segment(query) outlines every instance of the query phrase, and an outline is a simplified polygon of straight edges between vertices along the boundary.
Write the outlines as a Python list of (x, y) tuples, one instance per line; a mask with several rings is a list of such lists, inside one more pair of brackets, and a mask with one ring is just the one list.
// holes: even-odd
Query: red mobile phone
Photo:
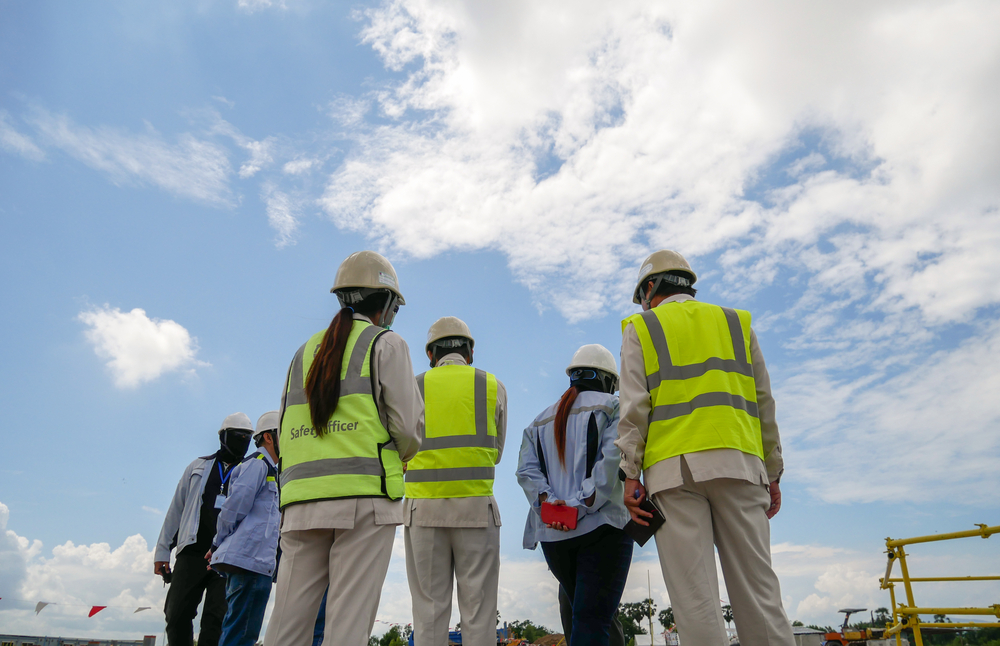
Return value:
[(541, 505), (541, 516), (543, 523), (550, 524), (558, 522), (561, 523), (570, 529), (576, 529), (577, 523), (578, 511), (576, 507), (564, 505), (555, 505), (544, 501)]

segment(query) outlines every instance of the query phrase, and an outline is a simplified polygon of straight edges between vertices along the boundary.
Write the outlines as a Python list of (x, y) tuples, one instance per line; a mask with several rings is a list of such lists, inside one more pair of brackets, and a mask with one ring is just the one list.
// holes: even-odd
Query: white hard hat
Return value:
[(581, 347), (575, 352), (569, 366), (565, 369), (568, 376), (574, 369), (581, 368), (592, 368), (601, 370), (610, 374), (617, 378), (619, 377), (616, 360), (611, 352), (606, 348), (599, 344), (589, 344)]
[(381, 255), (372, 251), (360, 251), (352, 254), (342, 262), (338, 269), (331, 292), (336, 292), (353, 288), (359, 289), (364, 288), (389, 290), (398, 296), (400, 305), (404, 305), (405, 301), (399, 289), (397, 275), (391, 263)]
[(652, 253), (645, 259), (640, 267), (637, 284), (633, 294), (633, 302), (637, 304), (641, 303), (642, 291), (647, 281), (651, 276), (671, 271), (679, 271), (690, 275), (690, 281), (687, 286), (692, 285), (697, 281), (697, 276), (685, 258), (675, 251), (663, 249)]
[(249, 417), (243, 413), (239, 412), (227, 416), (224, 420), (220, 428), (220, 432), (229, 429), (245, 430), (252, 433), (253, 431), (253, 426)]
[(280, 427), (280, 414), (277, 410), (264, 413), (258, 420), (255, 432), (253, 434), (253, 439), (256, 443), (262, 434), (268, 431), (278, 431)]
[(451, 316), (447, 316), (439, 319), (433, 323), (428, 332), (425, 349), (430, 349), (431, 344), (444, 338), (457, 337), (468, 339), (470, 347), (474, 347), (474, 340), (468, 327), (461, 319)]

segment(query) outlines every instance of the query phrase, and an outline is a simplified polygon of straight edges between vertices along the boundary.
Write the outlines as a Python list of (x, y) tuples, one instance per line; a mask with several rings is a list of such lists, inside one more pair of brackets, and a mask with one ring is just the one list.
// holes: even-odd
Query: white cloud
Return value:
[(259, 141), (248, 140), (241, 144), (244, 148), (250, 152), (250, 159), (245, 162), (239, 169), (239, 176), (244, 179), (249, 178), (253, 176), (273, 161), (271, 154), (271, 150), (273, 142), (273, 138), (266, 138), (265, 140)]
[(281, 248), (294, 243), (294, 234), (299, 225), (297, 217), (298, 205), (289, 195), (275, 188), (273, 184), (267, 183), (264, 187), (262, 198), (265, 203), (269, 224), (278, 233), (277, 246)]
[(35, 161), (42, 161), (45, 157), (45, 153), (34, 142), (30, 137), (16, 130), (10, 122), (9, 116), (6, 111), (0, 110), (0, 147), (10, 152), (18, 154), (28, 159)]
[(172, 320), (150, 319), (142, 309), (136, 308), (126, 313), (107, 305), (82, 312), (76, 317), (89, 328), (84, 335), (93, 346), (98, 357), (108, 360), (107, 365), (111, 371), (116, 385), (120, 388), (134, 388), (141, 384), (155, 379), (165, 372), (210, 365), (195, 359), (198, 349), (197, 342), (184, 327)]
[[(159, 578), (152, 574), (152, 552), (141, 535), (130, 536), (114, 550), (106, 542), (80, 546), (70, 542), (54, 547), (49, 555), (44, 554), (41, 541), (31, 541), (6, 528), (9, 516), (9, 509), (0, 502), (0, 541), (6, 541), (0, 548), (0, 579), (6, 592), (0, 620), (6, 632), (25, 634), (97, 634), (114, 639), (133, 638), (136, 633), (156, 634), (162, 632), (163, 618), (161, 611), (166, 591)], [(87, 615), (91, 605), (108, 605), (107, 609), (89, 619)], [(37, 601), (54, 602), (36, 617), (33, 607)], [(135, 609), (145, 605), (152, 609), (133, 615)], [(13, 569), (21, 574), (9, 579), (7, 573)]]
[[(551, 300), (570, 319), (586, 318), (624, 301), (636, 260), (652, 247), (673, 246), (695, 257), (746, 245), (750, 251), (732, 256), (728, 280), (746, 286), (736, 275), (762, 262), (800, 266), (802, 255), (839, 226), (857, 226), (869, 241), (863, 248), (838, 238), (826, 261), (858, 264), (860, 274), (879, 281), (887, 297), (937, 316), (928, 296), (911, 295), (912, 265), (920, 252), (942, 252), (938, 265), (962, 257), (969, 247), (992, 248), (962, 235), (996, 221), (999, 128), (992, 116), (1000, 106), (995, 83), (999, 47), (991, 32), (999, 9), (989, 3), (788, 6), (715, 2), (684, 6), (593, 2), (568, 8), (557, 3), (521, 2), (501, 6), (396, 0), (369, 11), (363, 36), (391, 70), (411, 70), (403, 82), (376, 93), (381, 110), (398, 124), (364, 130), (357, 150), (331, 179), (324, 206), (339, 225), (368, 232), (398, 252), (424, 258), (449, 249), (502, 249), (518, 277), (546, 303), (572, 281), (577, 293)], [(823, 172), (811, 152), (788, 169), (798, 181), (773, 195), (778, 203), (769, 208), (743, 198), (759, 173), (803, 133), (820, 131), (827, 147), (849, 167)], [(996, 289), (960, 288), (946, 318), (958, 319), (1000, 297)], [(963, 273), (996, 279), (996, 268), (961, 267)]]
[(238, 0), (238, 7), (243, 10), (250, 13), (274, 7), (280, 9), (288, 9), (284, 1), (285, 0)]
[(319, 164), (319, 160), (308, 158), (296, 159), (285, 163), (283, 167), (283, 173), (291, 175), (299, 175), (308, 173), (313, 167)]
[(793, 479), (804, 482), (819, 497), (829, 502), (912, 501), (917, 494), (921, 499), (959, 500), (989, 503), (1000, 484), (995, 462), (1000, 449), (1000, 434), (990, 431), (1000, 425), (1000, 403), (994, 394), (1000, 390), (1000, 325), (992, 323), (953, 350), (943, 350), (927, 355), (896, 357), (897, 362), (877, 367), (862, 379), (833, 379), (824, 371), (808, 365), (802, 373), (787, 380), (775, 397), (784, 408), (788, 462), (795, 465)]
[(150, 126), (145, 134), (136, 134), (105, 126), (94, 128), (75, 124), (68, 117), (37, 109), (31, 121), (47, 144), (61, 149), (90, 167), (108, 174), (115, 183), (131, 181), (150, 183), (176, 195), (219, 206), (230, 206), (233, 200), (228, 184), (231, 169), (226, 150), (210, 141), (197, 138), (190, 134), (182, 134), (176, 143), (170, 144)]
[[(362, 38), (402, 80), (381, 86), (368, 95), (382, 117), (349, 130), (357, 143), (328, 181), (321, 205), (338, 226), (363, 233), (390, 254), (427, 259), (448, 250), (499, 250), (542, 307), (555, 307), (572, 322), (630, 308), (629, 297), (638, 261), (651, 249), (670, 246), (690, 256), (703, 278), (734, 305), (765, 289), (783, 292), (777, 310), (757, 313), (757, 329), (784, 346), (793, 370), (775, 374), (791, 479), (800, 477), (828, 500), (898, 500), (907, 495), (950, 499), (998, 482), (987, 465), (1000, 456), (995, 432), (1000, 410), (990, 393), (996, 382), (997, 330), (976, 323), (1000, 303), (1000, 183), (1000, 85), (1000, 43), (993, 34), (1000, 6), (980, 0), (945, 3), (746, 4), (727, 0), (681, 5), (633, 1), (575, 4), (518, 1), (504, 4), (389, 0), (363, 14)], [(879, 460), (890, 455), (909, 472), (887, 469)], [(940, 343), (954, 334), (968, 338), (960, 347)], [(966, 404), (957, 410), (941, 391)], [(848, 484), (835, 475), (855, 474)]]

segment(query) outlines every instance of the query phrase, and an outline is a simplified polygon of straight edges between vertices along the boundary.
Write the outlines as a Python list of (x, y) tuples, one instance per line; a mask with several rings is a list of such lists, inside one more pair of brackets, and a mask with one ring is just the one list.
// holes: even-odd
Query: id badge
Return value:
[(219, 494), (216, 498), (214, 507), (217, 509), (221, 509), (227, 497), (225, 495)]

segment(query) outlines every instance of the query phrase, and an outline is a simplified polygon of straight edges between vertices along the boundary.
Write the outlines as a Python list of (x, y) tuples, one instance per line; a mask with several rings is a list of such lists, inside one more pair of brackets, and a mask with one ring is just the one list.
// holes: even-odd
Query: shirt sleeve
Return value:
[(212, 544), (212, 551), (217, 550), (224, 540), (232, 534), (243, 520), (250, 512), (261, 488), (266, 482), (267, 468), (262, 460), (253, 459), (242, 463), (234, 468), (227, 496), (220, 511), (217, 522), (217, 531)]
[(424, 406), (414, 375), (408, 347), (400, 335), (390, 331), (380, 336), (375, 345), (373, 365), (379, 392), (375, 393), (380, 409), (384, 413), (388, 431), (393, 439), (399, 454), (400, 459), (404, 462), (411, 460), (419, 450), (424, 423)]
[(154, 561), (169, 561), (171, 551), (176, 542), (180, 521), (186, 502), (187, 494), (194, 463), (192, 462), (184, 471), (167, 510), (155, 550)]
[(497, 380), (496, 419), (497, 441), (498, 454), (496, 460), (496, 464), (500, 463), (503, 453), (505, 442), (507, 415), (507, 396), (505, 387), (501, 381)]
[(629, 479), (639, 479), (641, 474), (645, 447), (648, 430), (648, 419), (652, 407), (650, 395), (647, 389), (645, 376), (645, 368), (641, 345), (631, 322), (624, 330), (621, 353), (620, 398), (620, 418), (618, 424), (618, 439), (614, 442), (621, 454), (620, 467)]
[(772, 395), (769, 375), (764, 360), (755, 332), (751, 328), (750, 339), (751, 360), (756, 390), (756, 394), (758, 410), (758, 417), (760, 421), (765, 465), (767, 470), (769, 482), (774, 482), (780, 478), (783, 472), (783, 459), (779, 431), (775, 415), (775, 402)]
[(519, 461), (516, 475), (518, 482), (522, 488), (530, 505), (536, 510), (540, 509), (540, 503), (539, 498), (544, 494), (550, 498), (553, 493), (548, 482), (541, 469), (541, 463), (537, 454), (536, 443), (537, 427), (529, 427), (524, 430), (519, 455)]

